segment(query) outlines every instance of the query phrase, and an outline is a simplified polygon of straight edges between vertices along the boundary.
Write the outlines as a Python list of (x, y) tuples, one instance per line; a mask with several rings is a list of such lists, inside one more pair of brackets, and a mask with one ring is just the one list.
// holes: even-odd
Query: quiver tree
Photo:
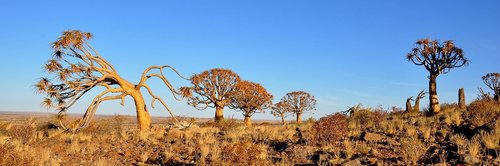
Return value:
[(440, 43), (436, 40), (432, 41), (429, 39), (423, 39), (416, 42), (416, 46), (411, 52), (406, 55), (407, 59), (415, 64), (420, 66), (424, 66), (429, 73), (429, 96), (430, 110), (432, 113), (436, 113), (440, 112), (440, 109), (437, 92), (436, 80), (439, 75), (448, 73), (451, 69), (463, 66), (469, 62), (463, 54), (462, 48), (455, 47), (455, 44), (450, 40)]
[(414, 105), (413, 108), (413, 112), (416, 113), (420, 111), (420, 100), (424, 98), (425, 98), (425, 93), (426, 95), (425, 89), (421, 91), (420, 91), (415, 99)]
[(265, 88), (262, 85), (248, 81), (241, 81), (237, 83), (237, 84), (233, 93), (231, 103), (229, 104), (229, 108), (241, 111), (244, 117), (244, 122), (246, 126), (251, 126), (251, 116), (255, 113), (260, 113), (265, 111), (263, 110), (271, 107), (272, 103), (273, 96), (267, 92)]
[(484, 82), (487, 86), (489, 88), (494, 91), (494, 98), (493, 96), (494, 101), (499, 102), (500, 102), (500, 73), (489, 73), (484, 76), (482, 76), (482, 78)]
[(272, 111), (270, 112), (276, 117), (280, 117), (282, 122), (282, 125), (286, 125), (286, 121), (285, 118), (289, 116), (292, 112), (291, 113), (287, 105), (284, 101), (280, 101), (280, 102), (273, 104), (271, 108)]
[(460, 109), (464, 109), (466, 108), (466, 104), (465, 95), (464, 88), (460, 88), (458, 92), (458, 104)]
[[(172, 112), (163, 99), (155, 95), (150, 87), (146, 82), (151, 78), (159, 78), (169, 88), (176, 99), (180, 92), (176, 91), (163, 74), (164, 69), (171, 69), (178, 75), (183, 78), (175, 69), (168, 65), (162, 66), (152, 66), (147, 68), (142, 74), (139, 82), (135, 85), (121, 77), (114, 66), (106, 60), (90, 45), (89, 41), (92, 37), (91, 33), (73, 30), (63, 32), (61, 37), (56, 41), (52, 43), (53, 55), (52, 59), (48, 60), (44, 68), (46, 72), (54, 76), (54, 79), (45, 78), (41, 78), (39, 82), (35, 84), (36, 92), (47, 95), (42, 104), (45, 108), (54, 108), (58, 110), (59, 116), (63, 116), (79, 99), (92, 89), (96, 89), (103, 88), (104, 90), (94, 97), (90, 105), (87, 109), (84, 115), (71, 129), (74, 130), (87, 126), (96, 112), (100, 104), (105, 101), (114, 100), (121, 100), (121, 105), (124, 105), (125, 97), (129, 96), (134, 100), (137, 117), (138, 126), (140, 130), (145, 130), (150, 128), (151, 124), (151, 119), (142, 94), (140, 89), (145, 88), (152, 97), (151, 107), (154, 107), (155, 101), (159, 101), (167, 110), (174, 117)], [(68, 128), (60, 121), (58, 121), (63, 128)]]
[(280, 100), (284, 102), (286, 107), (289, 111), (294, 113), (297, 117), (297, 123), (300, 124), (302, 123), (302, 114), (306, 111), (310, 111), (315, 110), (316, 100), (314, 96), (306, 92), (302, 91), (296, 91), (288, 93)]
[(194, 75), (190, 78), (192, 85), (191, 87), (181, 87), (180, 90), (182, 92), (183, 96), (188, 98), (188, 104), (200, 110), (203, 110), (209, 107), (216, 109), (215, 116), (215, 121), (220, 123), (223, 119), (223, 108), (229, 105), (232, 99), (232, 96), (237, 83), (240, 81), (240, 77), (237, 74), (230, 70), (226, 69), (215, 68), (210, 70), (205, 71), (199, 74)]
[(413, 109), (411, 103), (413, 100), (413, 96), (412, 96), (406, 99), (406, 107), (405, 112), (411, 112)]

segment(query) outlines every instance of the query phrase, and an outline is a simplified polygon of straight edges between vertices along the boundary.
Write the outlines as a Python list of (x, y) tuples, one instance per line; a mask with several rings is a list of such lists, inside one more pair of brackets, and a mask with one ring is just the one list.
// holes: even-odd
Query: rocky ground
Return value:
[[(499, 106), (486, 105), (472, 105), (467, 109), (459, 109), (452, 105), (443, 106), (443, 112), (433, 116), (426, 116), (421, 113), (415, 114), (407, 114), (399, 112), (390, 112), (369, 108), (360, 108), (351, 116), (336, 114), (316, 120), (310, 119), (302, 124), (290, 124), (286, 126), (268, 123), (257, 123), (250, 127), (244, 127), (239, 120), (227, 120), (220, 125), (209, 121), (199, 122), (187, 129), (176, 128), (166, 121), (156, 123), (151, 131), (141, 132), (131, 127), (119, 116), (98, 119), (87, 128), (76, 133), (70, 133), (60, 129), (49, 119), (28, 118), (20, 123), (13, 123), (3, 120), (0, 124), (0, 165), (500, 165), (500, 135)], [(481, 112), (477, 107), (486, 110)]]

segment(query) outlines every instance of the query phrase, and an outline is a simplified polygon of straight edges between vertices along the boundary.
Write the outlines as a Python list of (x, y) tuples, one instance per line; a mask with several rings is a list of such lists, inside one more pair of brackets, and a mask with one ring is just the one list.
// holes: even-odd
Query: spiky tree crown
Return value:
[(436, 76), (440, 74), (445, 74), (449, 72), (453, 68), (460, 67), (465, 65), (469, 63), (468, 59), (464, 56), (463, 51), (461, 48), (456, 47), (454, 43), (450, 40), (440, 43), (436, 40), (431, 41), (430, 39), (421, 39), (416, 42), (416, 46), (411, 52), (407, 54), (406, 58), (410, 61), (417, 65), (423, 65), (430, 73), (432, 75)]
[(495, 91), (496, 94), (500, 93), (500, 73), (489, 73), (484, 76), (482, 76), (482, 78), (484, 82), (491, 90)]
[(61, 37), (56, 41), (52, 43), (53, 55), (51, 59), (44, 65), (44, 70), (53, 76), (53, 79), (45, 78), (41, 78), (38, 83), (35, 84), (36, 91), (39, 93), (48, 95), (43, 101), (42, 105), (47, 108), (55, 108), (60, 111), (64, 111), (74, 103), (78, 99), (80, 94), (89, 90), (98, 84), (95, 82), (104, 74), (115, 69), (107, 62), (99, 56), (97, 52), (92, 48), (88, 42), (93, 36), (91, 33), (78, 31), (77, 29), (63, 32)]
[(219, 107), (220, 106), (225, 106), (231, 102), (231, 96), (232, 96), (237, 83), (241, 80), (239, 76), (234, 72), (227, 69), (215, 68), (192, 76), (190, 80), (191, 80), (192, 86), (179, 88), (183, 96), (188, 98), (188, 104), (189, 104), (200, 110), (205, 109), (208, 107), (215, 108), (217, 103)]
[(280, 100), (284, 103), (284, 107), (292, 112), (297, 113), (302, 113), (305, 111), (312, 111), (316, 109), (315, 104), (316, 106), (316, 100), (314, 96), (306, 92), (302, 91), (295, 91), (293, 92), (288, 93)]
[(264, 112), (264, 109), (266, 109), (272, 105), (272, 100), (273, 96), (267, 92), (267, 90), (260, 84), (248, 81), (241, 81), (237, 83), (235, 88), (234, 93), (231, 98), (231, 102), (229, 106), (230, 108), (242, 111), (245, 116), (250, 116), (254, 113), (259, 112)]

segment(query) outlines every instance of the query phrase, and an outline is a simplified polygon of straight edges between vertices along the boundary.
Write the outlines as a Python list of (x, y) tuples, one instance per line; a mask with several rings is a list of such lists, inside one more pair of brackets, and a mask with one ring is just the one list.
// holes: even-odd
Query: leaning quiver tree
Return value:
[(184, 97), (188, 98), (188, 104), (200, 110), (203, 110), (209, 107), (216, 109), (215, 116), (215, 121), (219, 122), (223, 121), (223, 108), (229, 105), (231, 101), (233, 93), (237, 83), (240, 81), (240, 77), (232, 71), (227, 69), (216, 68), (209, 70), (205, 71), (199, 74), (193, 75), (190, 79), (193, 86), (187, 87), (181, 87), (180, 90)]
[(297, 123), (300, 124), (302, 123), (302, 114), (306, 111), (311, 111), (316, 109), (315, 104), (316, 106), (316, 100), (314, 96), (306, 92), (302, 91), (296, 91), (288, 93), (280, 100), (285, 103), (286, 109), (287, 109), (291, 112), (295, 113), (297, 117)]
[(484, 76), (482, 76), (482, 78), (484, 82), (487, 86), (489, 88), (494, 91), (494, 101), (499, 102), (500, 102), (500, 73), (489, 73)]
[(92, 119), (101, 103), (105, 101), (114, 100), (121, 100), (121, 105), (124, 105), (125, 98), (129, 96), (133, 99), (137, 115), (138, 128), (145, 131), (151, 127), (151, 118), (146, 105), (141, 89), (144, 87), (152, 98), (151, 106), (154, 108), (155, 101), (159, 101), (175, 120), (174, 115), (164, 100), (155, 94), (146, 82), (151, 78), (159, 78), (171, 91), (174, 97), (180, 100), (176, 95), (180, 95), (167, 79), (163, 73), (165, 69), (171, 69), (182, 78), (178, 71), (169, 65), (148, 67), (142, 74), (139, 82), (135, 84), (126, 80), (119, 75), (115, 67), (101, 56), (90, 44), (89, 41), (93, 36), (91, 33), (74, 30), (64, 31), (57, 41), (52, 43), (53, 57), (45, 64), (44, 68), (46, 72), (54, 76), (54, 79), (45, 78), (41, 78), (39, 82), (35, 84), (36, 92), (48, 95), (43, 101), (42, 105), (47, 108), (54, 108), (58, 110), (58, 115), (62, 116), (83, 96), (93, 89), (103, 88), (104, 90), (94, 97), (90, 105), (87, 109), (83, 117), (72, 127), (68, 128), (59, 120), (61, 127), (74, 130), (87, 126)]
[(421, 39), (416, 42), (416, 47), (412, 49), (412, 51), (406, 55), (407, 60), (412, 62), (417, 65), (424, 66), (429, 73), (428, 80), (429, 78), (429, 95), (430, 113), (439, 113), (440, 109), (437, 92), (436, 80), (439, 75), (448, 73), (451, 69), (460, 67), (465, 65), (469, 63), (468, 59), (464, 56), (461, 48), (456, 47), (454, 43), (450, 40), (440, 43), (436, 40), (431, 41), (430, 39)]
[(237, 110), (242, 112), (244, 116), (244, 120), (245, 126), (251, 126), (251, 116), (255, 113), (260, 113), (265, 111), (263, 110), (271, 107), (272, 103), (273, 96), (267, 92), (267, 91), (262, 85), (248, 81), (241, 81), (237, 83), (237, 84), (233, 93), (231, 103), (229, 104), (229, 108)]

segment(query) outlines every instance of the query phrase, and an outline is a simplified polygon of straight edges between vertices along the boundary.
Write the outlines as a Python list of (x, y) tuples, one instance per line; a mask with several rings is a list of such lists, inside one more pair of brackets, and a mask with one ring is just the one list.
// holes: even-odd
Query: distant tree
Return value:
[(288, 93), (280, 100), (284, 102), (287, 109), (296, 114), (297, 118), (297, 123), (300, 124), (302, 123), (302, 114), (306, 111), (311, 111), (316, 109), (315, 107), (316, 101), (314, 96), (306, 92), (302, 91), (296, 91)]
[(244, 114), (244, 122), (246, 126), (251, 126), (251, 116), (255, 113), (264, 112), (264, 109), (271, 107), (272, 103), (273, 96), (267, 92), (265, 88), (262, 85), (248, 81), (241, 81), (236, 84), (236, 89), (235, 87), (234, 93), (231, 98), (232, 98), (231, 102), (228, 107), (240, 111)]
[(439, 113), (440, 109), (437, 92), (436, 80), (439, 75), (448, 73), (451, 69), (460, 67), (465, 65), (469, 62), (463, 54), (463, 52), (461, 48), (456, 47), (454, 43), (450, 40), (446, 41), (441, 44), (436, 40), (432, 41), (429, 39), (424, 39), (416, 41), (416, 46), (411, 52), (406, 55), (407, 59), (415, 64), (424, 66), (429, 73), (429, 94), (430, 112), (435, 113)]
[(191, 79), (192, 87), (181, 87), (180, 90), (182, 92), (183, 96), (188, 98), (188, 104), (200, 110), (203, 110), (209, 107), (216, 109), (215, 116), (215, 121), (219, 122), (223, 121), (223, 108), (227, 106), (231, 103), (232, 97), (235, 91), (236, 84), (240, 81), (240, 77), (237, 74), (230, 70), (226, 69), (215, 68), (192, 76)]
[(405, 112), (411, 112), (413, 109), (411, 103), (412, 100), (413, 102), (413, 96), (412, 96), (406, 99), (406, 105)]
[(286, 125), (286, 123), (285, 118), (292, 114), (288, 108), (289, 108), (285, 102), (283, 101), (281, 101), (275, 104), (271, 107), (272, 111), (270, 112), (276, 117), (280, 117), (282, 122), (282, 125)]
[(465, 94), (464, 88), (460, 88), (458, 92), (458, 104), (460, 109), (466, 109)]
[(484, 82), (494, 93), (494, 98), (493, 96), (494, 101), (500, 102), (500, 73), (489, 73), (484, 76), (482, 76), (482, 78)]
[(421, 91), (420, 91), (415, 99), (414, 105), (413, 108), (413, 112), (416, 113), (420, 111), (420, 100), (424, 98), (425, 98), (425, 93), (426, 95), (425, 89)]
[[(53, 57), (45, 64), (44, 68), (46, 72), (55, 76), (54, 80), (47, 78), (42, 78), (35, 84), (36, 92), (47, 95), (42, 104), (47, 108), (57, 108), (61, 117), (66, 112), (83, 96), (89, 91), (98, 87), (104, 88), (104, 91), (95, 96), (82, 118), (73, 129), (74, 130), (87, 126), (96, 112), (100, 104), (105, 101), (112, 100), (120, 100), (123, 106), (125, 97), (130, 96), (134, 100), (137, 116), (138, 126), (140, 130), (148, 130), (151, 126), (151, 119), (141, 92), (142, 87), (146, 89), (153, 99), (151, 106), (154, 107), (154, 103), (157, 99), (167, 109), (174, 119), (173, 114), (163, 99), (155, 95), (152, 90), (146, 82), (150, 78), (160, 78), (170, 90), (175, 97), (181, 93), (176, 91), (163, 74), (163, 70), (167, 68), (172, 70), (181, 77), (182, 77), (175, 69), (168, 65), (162, 66), (152, 66), (147, 68), (142, 74), (139, 83), (134, 84), (121, 77), (114, 66), (106, 60), (90, 45), (89, 41), (93, 36), (91, 33), (74, 30), (70, 30), (62, 33), (58, 40), (52, 43)], [(59, 123), (66, 128), (61, 122)], [(159, 72), (151, 72), (156, 70)]]

